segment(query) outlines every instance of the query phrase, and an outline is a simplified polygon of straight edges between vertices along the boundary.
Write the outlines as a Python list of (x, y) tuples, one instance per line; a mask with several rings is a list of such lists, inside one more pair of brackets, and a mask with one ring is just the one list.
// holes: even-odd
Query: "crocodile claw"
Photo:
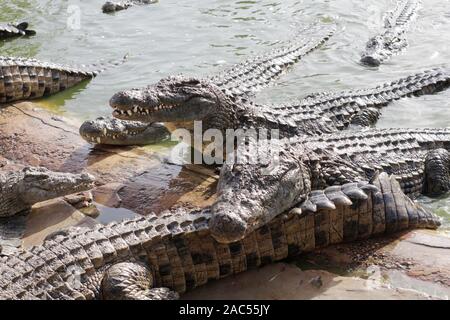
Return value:
[(317, 207), (317, 209), (325, 209), (332, 210), (336, 209), (336, 207), (334, 203), (330, 200), (324, 192), (324, 191), (319, 190), (321, 191), (312, 191), (310, 195), (310, 199)]
[(366, 193), (358, 186), (358, 183), (350, 183), (342, 185), (342, 192), (346, 195), (351, 199), (356, 200), (364, 200), (368, 199), (368, 197)]
[(302, 212), (316, 212), (317, 210), (317, 206), (311, 200), (307, 199), (300, 205), (300, 208)]
[(342, 188), (339, 186), (333, 186), (325, 189), (325, 194), (329, 200), (333, 202), (336, 205), (341, 205), (348, 206), (352, 204), (352, 202), (350, 198), (343, 192), (342, 193)]
[(374, 193), (379, 191), (379, 188), (373, 184), (367, 183), (368, 184), (364, 184), (358, 185), (359, 188), (364, 191), (370, 193)]
[(289, 213), (292, 214), (300, 216), (300, 217), (304, 215), (304, 214), (303, 210), (299, 207), (293, 207), (295, 208), (291, 209)]

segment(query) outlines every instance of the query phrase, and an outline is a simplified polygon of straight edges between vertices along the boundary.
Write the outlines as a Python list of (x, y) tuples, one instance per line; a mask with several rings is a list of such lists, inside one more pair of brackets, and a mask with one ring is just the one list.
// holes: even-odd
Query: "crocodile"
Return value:
[[(295, 63), (299, 61), (305, 56), (324, 43), (335, 33), (336, 25), (322, 25), (317, 23), (313, 23), (299, 30), (293, 38), (283, 42), (268, 52), (252, 56), (242, 62), (232, 66), (223, 71), (208, 77), (208, 80), (216, 87), (227, 92), (227, 96), (233, 99), (237, 97), (246, 97), (258, 91), (269, 84), (287, 70)], [(88, 142), (96, 142), (99, 137), (102, 142), (103, 131), (115, 126), (112, 122), (105, 119), (91, 120), (90, 124), (83, 130), (95, 127), (96, 129), (89, 134)], [(122, 141), (107, 141), (102, 143), (109, 144), (113, 144), (130, 145), (135, 144), (136, 138), (130, 136), (130, 140), (125, 139), (126, 134), (122, 134)]]
[(21, 22), (23, 23), (15, 24), (10, 23), (4, 24), (0, 24), (0, 40), (17, 37), (24, 36), (32, 36), (36, 34), (37, 33), (33, 30), (28, 30), (29, 24), (26, 22)]
[(128, 9), (128, 8), (136, 5), (153, 4), (158, 2), (158, 0), (124, 0), (126, 1), (121, 1), (117, 2), (109, 1), (105, 2), (102, 7), (102, 11), (105, 13), (112, 13), (114, 12)]
[(280, 213), (306, 200), (307, 194), (313, 189), (322, 189), (327, 186), (334, 186), (354, 182), (371, 180), (378, 172), (385, 172), (393, 175), (400, 183), (402, 190), (409, 196), (414, 197), (420, 194), (439, 195), (450, 190), (450, 156), (450, 128), (438, 128), (434, 129), (368, 129), (361, 131), (349, 131), (319, 136), (299, 137), (270, 141), (270, 145), (250, 138), (237, 147), (236, 152), (240, 157), (228, 155), (226, 163), (222, 167), (217, 188), (217, 200), (212, 206), (213, 217), (210, 221), (210, 230), (213, 237), (219, 242), (228, 243), (241, 239)]
[(81, 137), (88, 142), (96, 144), (117, 145), (145, 145), (157, 143), (166, 140), (170, 135), (170, 133), (164, 125), (160, 123), (147, 123), (132, 121), (121, 120), (113, 118), (99, 117), (98, 119), (85, 121), (80, 127), (79, 132)]
[(27, 100), (40, 98), (54, 94), (76, 85), (84, 81), (90, 80), (110, 66), (123, 63), (127, 59), (126, 55), (122, 60), (81, 67), (74, 67), (45, 62), (40, 61), (36, 59), (16, 57), (10, 57), (0, 56), (0, 103), (7, 103), (22, 100)]
[(36, 203), (55, 198), (87, 190), (93, 187), (94, 178), (87, 173), (77, 174), (54, 172), (41, 167), (26, 167), (20, 171), (0, 173), (0, 217), (9, 217), (29, 210)]
[[(258, 91), (267, 86), (307, 55), (325, 43), (333, 36), (336, 31), (336, 25), (332, 24), (321, 24), (316, 21), (297, 31), (293, 37), (277, 45), (269, 51), (254, 55), (239, 63), (233, 65), (215, 74), (206, 77), (202, 80), (220, 91), (224, 91), (228, 97), (248, 96)], [(174, 90), (180, 89), (180, 92), (184, 87), (177, 88), (177, 83), (174, 83)], [(189, 81), (186, 81), (187, 91), (189, 88)], [(133, 89), (132, 92), (138, 91), (140, 89)], [(181, 79), (189, 80), (182, 77)]]
[(398, 54), (408, 46), (406, 34), (410, 24), (416, 17), (422, 1), (416, 0), (398, 0), (396, 8), (386, 14), (384, 24), (385, 24), (383, 32), (370, 38), (367, 43), (364, 51), (361, 56), (361, 62), (366, 65), (371, 66), (378, 66), (394, 55)]
[(202, 121), (202, 130), (217, 129), (224, 132), (228, 129), (240, 129), (257, 128), (278, 129), (281, 137), (288, 137), (304, 135), (314, 135), (339, 131), (353, 125), (372, 124), (377, 120), (379, 115), (376, 111), (390, 102), (404, 97), (431, 94), (447, 88), (450, 84), (450, 68), (440, 67), (421, 72), (370, 88), (335, 92), (322, 92), (309, 95), (296, 102), (277, 106), (256, 104), (246, 96), (230, 93), (230, 89), (224, 88), (210, 80), (181, 76), (174, 76), (162, 79), (157, 83), (144, 88), (127, 90), (116, 93), (110, 100), (110, 105), (113, 109), (113, 116), (118, 119), (148, 122), (161, 122), (170, 123), (173, 128), (183, 128), (192, 129), (193, 121)]
[[(48, 236), (42, 245), (0, 257), (0, 299), (88, 299), (155, 300), (176, 299), (181, 294), (215, 280), (330, 245), (387, 234), (411, 228), (437, 228), (440, 223), (438, 218), (415, 203), (403, 194), (397, 181), (383, 172), (364, 191), (366, 199), (347, 202), (349, 198), (341, 190), (333, 189), (333, 193), (341, 191), (341, 196), (334, 196), (326, 190), (321, 191), (324, 197), (336, 203), (337, 209), (320, 209), (315, 212), (300, 212), (297, 208), (278, 215), (241, 240), (230, 244), (220, 244), (211, 236), (208, 221), (213, 217), (208, 207), (202, 210), (190, 210), (182, 208), (162, 213), (159, 217), (152, 215), (106, 225), (98, 225), (91, 228), (71, 228)], [(400, 224), (400, 212), (405, 213), (410, 224)]]

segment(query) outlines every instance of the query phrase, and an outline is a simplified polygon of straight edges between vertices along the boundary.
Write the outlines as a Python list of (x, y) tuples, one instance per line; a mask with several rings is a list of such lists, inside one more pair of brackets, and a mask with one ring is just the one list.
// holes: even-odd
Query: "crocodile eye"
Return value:
[(28, 174), (25, 176), (25, 180), (30, 180), (35, 181), (40, 180), (44, 180), (48, 178), (48, 175), (47, 175), (43, 173), (30, 173), (32, 174)]
[(190, 85), (195, 86), (200, 84), (200, 81), (196, 79), (190, 79), (190, 80), (185, 82), (186, 85)]

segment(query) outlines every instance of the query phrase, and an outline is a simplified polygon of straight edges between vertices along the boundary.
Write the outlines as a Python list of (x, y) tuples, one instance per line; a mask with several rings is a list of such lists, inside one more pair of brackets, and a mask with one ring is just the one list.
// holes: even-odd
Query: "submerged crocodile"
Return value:
[(42, 245), (7, 256), (0, 257), (0, 299), (175, 299), (180, 294), (212, 281), (325, 246), (385, 234), (410, 228), (436, 228), (439, 224), (439, 219), (414, 203), (401, 192), (397, 181), (381, 173), (368, 188), (356, 189), (366, 194), (366, 200), (356, 200), (350, 205), (344, 190), (354, 190), (355, 186), (321, 191), (322, 196), (336, 203), (336, 209), (313, 212), (301, 212), (294, 210), (280, 214), (241, 240), (230, 244), (220, 244), (212, 238), (207, 224), (211, 216), (210, 210), (188, 212), (183, 209), (173, 212), (167, 212), (160, 217), (152, 216), (88, 228), (73, 228), (49, 236)]
[(110, 62), (98, 65), (94, 65), (82, 67), (73, 67), (44, 62), (34, 59), (0, 56), (0, 103), (6, 103), (21, 100), (37, 99), (57, 93), (74, 86), (82, 82), (93, 78), (99, 73), (105, 70), (108, 66), (120, 64), (126, 60), (127, 56), (117, 62)]
[(157, 3), (159, 1), (157, 0), (123, 0), (125, 1), (120, 1), (116, 2), (110, 1), (105, 2), (103, 6), (102, 7), (102, 11), (105, 13), (112, 13), (114, 12), (128, 9), (128, 8), (136, 5), (140, 5)]
[(32, 36), (36, 34), (37, 33), (33, 30), (28, 29), (29, 25), (27, 22), (23, 22), (16, 25), (11, 23), (4, 24), (0, 24), (0, 40), (16, 37), (25, 36)]
[(97, 144), (116, 145), (145, 145), (157, 143), (166, 140), (170, 135), (170, 133), (164, 125), (160, 123), (146, 123), (134, 121), (129, 121), (112, 118), (99, 117), (98, 119), (85, 121), (81, 126), (79, 130), (80, 136), (88, 142)]
[(421, 1), (417, 0), (398, 0), (396, 8), (392, 11), (388, 12), (385, 18), (385, 22), (384, 31), (380, 34), (373, 37), (368, 40), (365, 50), (362, 54), (361, 61), (364, 64), (371, 66), (378, 66), (394, 55), (399, 53), (408, 46), (406, 35), (406, 33), (410, 24), (415, 18), (420, 7)]
[(94, 178), (90, 175), (85, 173), (81, 174), (77, 174), (63, 173), (50, 171), (44, 168), (31, 167), (27, 167), (20, 171), (4, 173), (0, 173), (0, 217), (9, 217), (28, 210), (36, 203), (55, 198), (87, 190), (93, 187)]
[(329, 133), (344, 129), (352, 125), (364, 125), (375, 123), (380, 113), (376, 111), (390, 102), (404, 97), (430, 94), (447, 88), (450, 84), (450, 71), (446, 66), (425, 71), (371, 88), (330, 93), (326, 92), (309, 95), (297, 102), (280, 106), (260, 105), (248, 100), (246, 96), (234, 95), (231, 90), (220, 86), (222, 84), (206, 79), (199, 79), (180, 76), (166, 78), (153, 85), (140, 89), (132, 89), (116, 93), (110, 100), (110, 105), (114, 109), (113, 116), (120, 119), (148, 122), (169, 122), (175, 127), (192, 128), (192, 122), (201, 120), (203, 130), (212, 129), (220, 130), (257, 128), (278, 129), (282, 137)]
[[(217, 241), (228, 243), (241, 239), (280, 213), (305, 200), (310, 190), (354, 182), (371, 180), (378, 172), (386, 172), (394, 175), (407, 195), (413, 197), (419, 194), (439, 195), (450, 190), (450, 127), (441, 129), (370, 129), (359, 132), (353, 131), (313, 137), (302, 137), (276, 141), (272, 140), (269, 147), (265, 144), (250, 144), (236, 148), (240, 153), (240, 161), (231, 161), (223, 165), (217, 189), (217, 200), (212, 207), (213, 216), (210, 222), (210, 231)], [(407, 223), (403, 212), (398, 223)], [(262, 155), (261, 160), (251, 161), (256, 155)], [(277, 159), (276, 163), (270, 163), (270, 159)], [(272, 155), (267, 156), (268, 150), (272, 150)]]

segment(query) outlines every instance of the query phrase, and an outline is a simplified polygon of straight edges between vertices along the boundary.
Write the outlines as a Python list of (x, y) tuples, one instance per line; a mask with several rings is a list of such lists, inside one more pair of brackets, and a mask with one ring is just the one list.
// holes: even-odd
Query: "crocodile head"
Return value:
[(23, 170), (0, 175), (0, 207), (0, 217), (11, 216), (25, 210), (29, 209), (36, 203), (78, 192), (88, 190), (93, 187), (94, 177), (86, 173), (76, 174), (55, 172), (39, 167), (26, 167)]
[(373, 37), (367, 42), (365, 50), (362, 55), (361, 59), (361, 63), (366, 65), (375, 67), (380, 65), (384, 61), (388, 59), (395, 54), (399, 52), (407, 45), (405, 40), (403, 37), (395, 35), (388, 33), (384, 34)]
[(100, 117), (94, 120), (85, 121), (80, 128), (79, 131), (82, 138), (91, 143), (114, 145), (145, 145), (160, 142), (168, 138), (170, 133), (168, 131), (165, 126), (159, 123), (146, 123), (135, 121), (129, 121), (112, 118)]
[[(145, 88), (128, 90), (116, 93), (110, 100), (110, 105), (114, 109), (113, 116), (120, 119), (148, 122), (159, 122), (182, 123), (186, 126), (196, 120), (204, 122), (203, 127), (219, 129), (229, 128), (235, 116), (234, 105), (231, 98), (220, 90), (218, 87), (208, 80), (202, 80), (190, 77), (180, 76), (171, 76)], [(208, 124), (207, 119), (215, 118), (214, 124)]]
[[(228, 243), (240, 240), (254, 230), (271, 220), (276, 216), (304, 199), (311, 188), (309, 177), (309, 172), (301, 160), (288, 148), (284, 148), (279, 152), (278, 161), (272, 165), (268, 163), (262, 164), (256, 162), (252, 163), (227, 163), (223, 165), (217, 190), (217, 199), (211, 209), (212, 215), (209, 224), (211, 235), (219, 242)], [(242, 155), (246, 157), (256, 153), (250, 150)]]
[(19, 196), (23, 202), (31, 206), (35, 203), (82, 191), (88, 190), (93, 187), (94, 177), (88, 173), (77, 174), (54, 172), (44, 168), (38, 167), (28, 167), (22, 170), (22, 178), (18, 183)]

